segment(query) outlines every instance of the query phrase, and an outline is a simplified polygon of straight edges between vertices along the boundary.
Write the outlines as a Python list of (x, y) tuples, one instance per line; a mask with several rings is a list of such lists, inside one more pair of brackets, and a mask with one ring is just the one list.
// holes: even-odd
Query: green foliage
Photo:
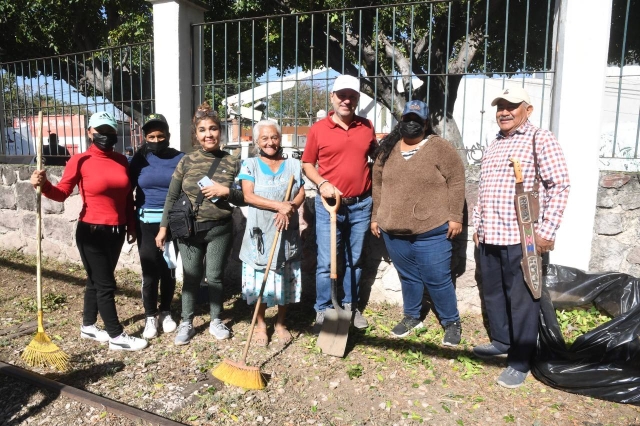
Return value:
[(277, 119), (282, 126), (298, 126), (305, 125), (309, 126), (315, 122), (315, 115), (319, 109), (329, 110), (330, 106), (328, 102), (329, 94), (325, 88), (318, 84), (313, 85), (307, 82), (298, 82), (293, 88), (271, 96), (267, 104), (266, 116)]
[[(66, 304), (67, 298), (65, 294), (48, 293), (43, 296), (42, 301), (42, 306), (43, 312), (51, 312), (60, 309)], [(19, 306), (24, 310), (28, 312), (33, 313), (37, 312), (37, 303), (35, 298), (24, 298), (18, 302)]]
[(579, 336), (609, 321), (612, 318), (602, 313), (593, 306), (588, 309), (562, 310), (556, 310), (557, 319), (561, 329), (565, 342), (569, 345), (573, 343)]
[(350, 364), (347, 370), (347, 374), (350, 379), (358, 378), (362, 376), (363, 372), (363, 366), (359, 363), (355, 364)]
[(143, 0), (0, 0), (0, 35), (5, 53), (3, 61), (49, 56), (64, 53), (89, 51), (103, 47), (150, 40), (152, 36), (152, 25), (151, 4)]
[(484, 368), (480, 362), (463, 355), (459, 355), (456, 359), (457, 363), (454, 367), (454, 370), (458, 371), (462, 371), (461, 377), (464, 379), (468, 379), (480, 374)]

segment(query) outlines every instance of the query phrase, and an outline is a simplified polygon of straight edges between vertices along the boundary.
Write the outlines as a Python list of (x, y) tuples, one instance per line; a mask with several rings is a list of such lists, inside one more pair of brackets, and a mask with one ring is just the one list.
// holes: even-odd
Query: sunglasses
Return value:
[(208, 110), (198, 109), (195, 113), (195, 118), (198, 119), (208, 117), (218, 118), (218, 113), (214, 110), (206, 109)]

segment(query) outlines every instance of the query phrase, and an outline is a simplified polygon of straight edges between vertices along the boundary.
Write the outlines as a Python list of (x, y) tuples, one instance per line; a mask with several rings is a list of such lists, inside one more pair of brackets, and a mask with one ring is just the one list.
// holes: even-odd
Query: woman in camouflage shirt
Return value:
[[(219, 318), (222, 310), (223, 294), (222, 281), (224, 266), (232, 245), (232, 204), (237, 205), (244, 203), (242, 191), (233, 188), (234, 180), (240, 169), (240, 159), (220, 149), (221, 133), (221, 123), (217, 113), (205, 102), (197, 110), (192, 121), (194, 138), (200, 148), (184, 156), (178, 164), (171, 180), (159, 232), (156, 238), (156, 243), (159, 248), (163, 248), (167, 233), (168, 212), (182, 192), (186, 193), (194, 207), (198, 195), (201, 191), (205, 198), (197, 213), (195, 234), (187, 239), (178, 241), (184, 271), (182, 295), (182, 317), (175, 340), (176, 345), (188, 344), (195, 333), (193, 323), (195, 303), (203, 273), (207, 278), (211, 320), (209, 330), (216, 339), (227, 339), (230, 335), (230, 331)], [(214, 183), (200, 189), (197, 182), (207, 175), (215, 158), (220, 158), (220, 163), (212, 175), (208, 176)], [(206, 268), (203, 262), (206, 258)]]

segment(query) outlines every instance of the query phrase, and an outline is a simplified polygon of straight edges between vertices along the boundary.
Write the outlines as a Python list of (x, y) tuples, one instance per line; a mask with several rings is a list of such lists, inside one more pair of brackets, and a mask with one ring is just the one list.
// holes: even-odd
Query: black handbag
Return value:
[(196, 218), (196, 214), (193, 209), (190, 201), (186, 193), (182, 192), (179, 198), (174, 203), (168, 214), (168, 223), (171, 233), (171, 239), (186, 239), (193, 235), (194, 231), (194, 226)]
[[(172, 239), (187, 239), (195, 234), (197, 216), (199, 208), (204, 198), (204, 195), (201, 191), (197, 196), (194, 209), (187, 194), (183, 191), (171, 208), (168, 213), (168, 223)], [(213, 176), (220, 162), (220, 158), (216, 158), (208, 171), (207, 175)]]

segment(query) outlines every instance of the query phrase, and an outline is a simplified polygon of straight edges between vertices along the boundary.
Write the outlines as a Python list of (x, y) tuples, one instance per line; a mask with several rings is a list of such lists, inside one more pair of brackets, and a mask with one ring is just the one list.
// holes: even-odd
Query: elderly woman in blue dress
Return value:
[[(301, 165), (298, 160), (284, 157), (281, 145), (281, 130), (277, 123), (265, 119), (257, 123), (253, 130), (253, 139), (259, 152), (258, 156), (244, 160), (238, 178), (241, 182), (244, 199), (249, 205), (246, 228), (240, 253), (240, 258), (243, 262), (242, 285), (243, 298), (250, 304), (256, 303), (264, 276), (270, 250), (277, 230), (281, 230), (281, 237), (274, 255), (256, 322), (253, 338), (255, 345), (267, 346), (269, 342), (265, 313), (267, 307), (279, 306), (275, 327), (275, 332), (281, 345), (290, 342), (292, 337), (285, 324), (287, 304), (299, 302), (301, 293), (300, 268), (301, 249), (298, 216), (297, 211), (304, 201), (305, 195), (303, 185)], [(290, 177), (295, 177), (290, 199), (283, 202)]]

